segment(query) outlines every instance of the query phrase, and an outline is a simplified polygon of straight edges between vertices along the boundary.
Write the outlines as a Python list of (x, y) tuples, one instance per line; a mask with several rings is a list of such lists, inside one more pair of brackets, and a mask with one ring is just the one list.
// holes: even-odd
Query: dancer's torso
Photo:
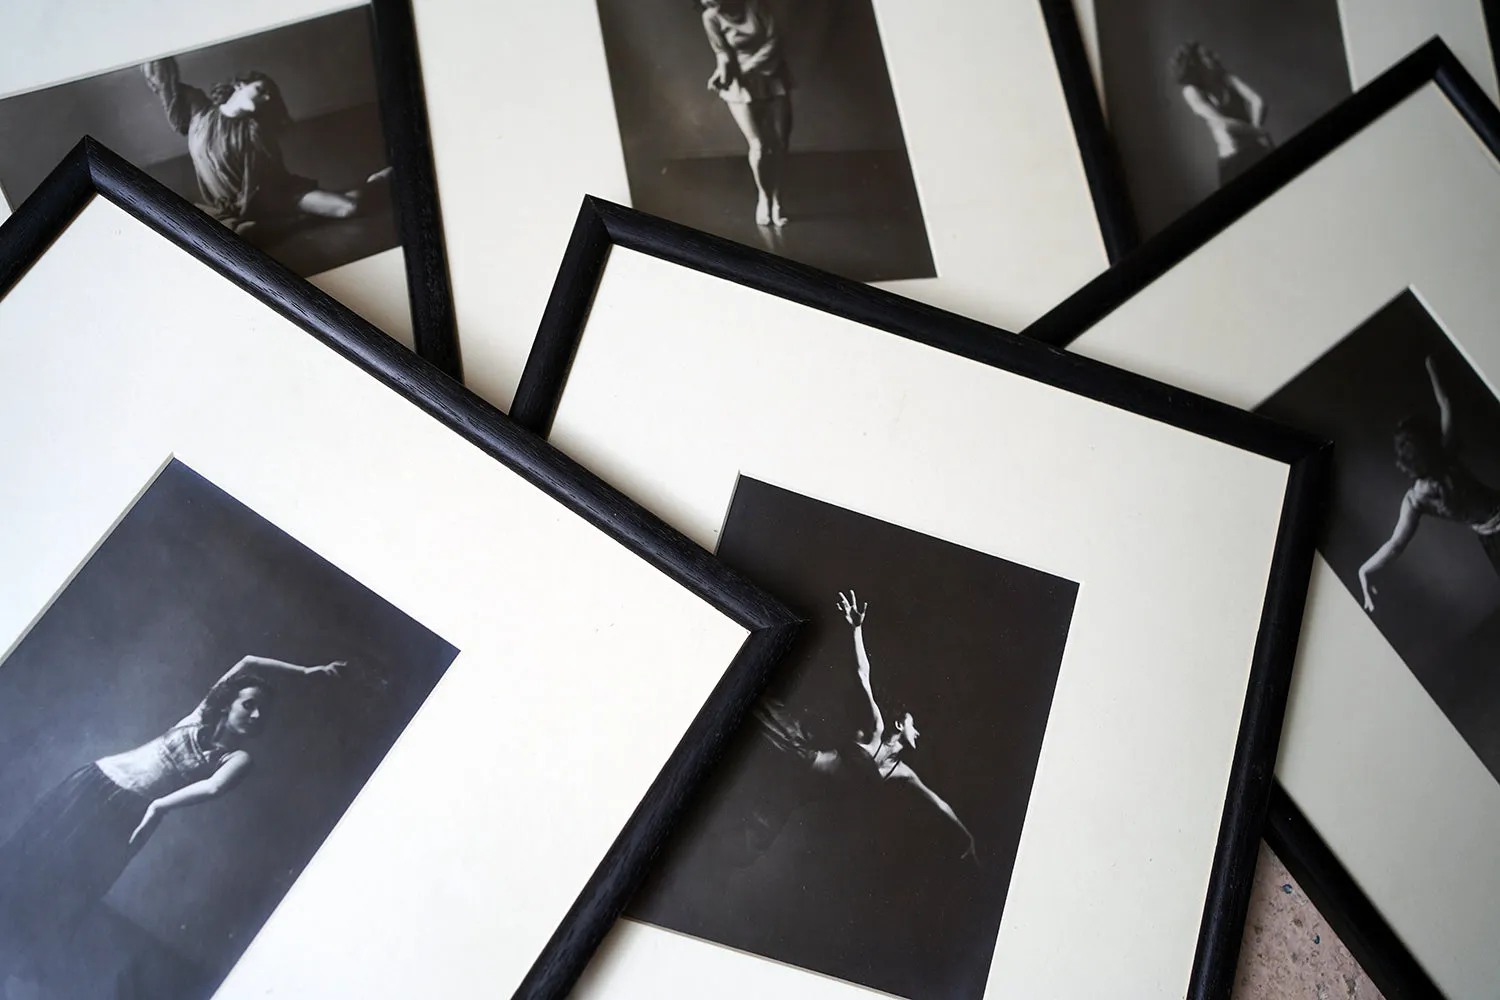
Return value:
[(213, 774), (223, 762), (228, 751), (218, 747), (204, 746), (199, 735), (200, 727), (195, 724), (178, 726), (142, 746), (97, 760), (95, 765), (112, 781), (121, 787), (150, 799), (155, 799)]
[(204, 197), (221, 212), (242, 212), (257, 190), (285, 172), (276, 142), (253, 115), (228, 117), (215, 107), (196, 115), (191, 121), (188, 132), (189, 153)]
[(1465, 524), (1481, 535), (1492, 535), (1500, 533), (1500, 492), (1480, 481), (1462, 466), (1455, 466), (1442, 476), (1419, 479), (1408, 491), (1407, 497), (1417, 511)]

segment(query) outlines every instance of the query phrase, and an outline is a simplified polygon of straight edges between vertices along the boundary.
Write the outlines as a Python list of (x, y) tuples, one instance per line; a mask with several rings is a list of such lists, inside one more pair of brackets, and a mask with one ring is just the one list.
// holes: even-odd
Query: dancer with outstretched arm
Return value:
[[(782, 702), (765, 697), (753, 711), (762, 733), (778, 750), (796, 758), (800, 765), (826, 782), (822, 794), (876, 792), (901, 786), (913, 791), (948, 820), (967, 845), (960, 858), (978, 860), (977, 846), (971, 833), (948, 802), (926, 784), (901, 755), (909, 748), (914, 748), (920, 735), (911, 712), (900, 712), (889, 727), (871, 686), (871, 663), (862, 633), (869, 603), (860, 604), (854, 591), (839, 593), (836, 606), (852, 630), (857, 675), (869, 714), (843, 744), (818, 748), (801, 723)], [(759, 814), (751, 831), (752, 838), (763, 848), (773, 840), (788, 816)], [(819, 794), (819, 785), (813, 785), (812, 796)]]
[(258, 225), (281, 227), (316, 218), (345, 219), (365, 211), (376, 194), (385, 194), (392, 168), (387, 167), (369, 176), (362, 187), (341, 192), (325, 190), (314, 180), (291, 173), (285, 165), (279, 139), (292, 122), (278, 85), (263, 73), (253, 72), (221, 82), (206, 92), (181, 81), (176, 59), (168, 58), (145, 63), (142, 68), (146, 81), (161, 102), (170, 125), (187, 139), (188, 150), (204, 202), (199, 206), (238, 233), (249, 236)]
[(1459, 457), (1459, 435), (1450, 401), (1431, 357), (1424, 364), (1439, 415), (1436, 423), (1427, 415), (1410, 416), (1397, 425), (1394, 441), (1396, 464), (1413, 482), (1402, 498), (1392, 535), (1361, 566), (1358, 572), (1365, 610), (1373, 613), (1378, 592), (1371, 578), (1394, 563), (1413, 541), (1424, 515), (1464, 524), (1473, 531), (1495, 571), (1500, 575), (1500, 490), (1480, 480)]
[(70, 960), (67, 951), (75, 930), (107, 893), (168, 814), (215, 800), (238, 788), (253, 764), (249, 744), (262, 733), (279, 693), (291, 682), (314, 678), (337, 678), (346, 665), (343, 661), (307, 667), (256, 656), (246, 656), (215, 682), (194, 710), (157, 738), (130, 750), (100, 758), (80, 768), (40, 798), (22, 823), (0, 846), (0, 997), (15, 983), (33, 982)]

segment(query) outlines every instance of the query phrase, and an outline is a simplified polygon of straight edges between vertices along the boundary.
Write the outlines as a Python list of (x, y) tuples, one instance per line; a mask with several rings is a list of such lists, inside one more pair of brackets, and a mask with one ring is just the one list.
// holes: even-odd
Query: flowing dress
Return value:
[(201, 718), (197, 710), (170, 731), (132, 750), (100, 759), (77, 770), (41, 797), (21, 824), (0, 846), (0, 985), (7, 971), (51, 967), (66, 960), (72, 933), (109, 891), (147, 839), (129, 840), (153, 800), (215, 773), (230, 751), (203, 744)]

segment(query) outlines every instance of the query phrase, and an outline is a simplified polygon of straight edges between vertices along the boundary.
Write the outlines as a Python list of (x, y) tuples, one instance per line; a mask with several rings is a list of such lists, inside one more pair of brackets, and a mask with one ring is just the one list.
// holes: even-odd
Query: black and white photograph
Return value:
[(72, 1000), (80, 997), (203, 1000), (212, 996), (457, 655), (455, 648), (181, 463), (174, 459), (163, 468), (0, 665), (0, 996), (7, 1000)]
[(1500, 675), (1493, 666), (1500, 655), (1500, 403), (1416, 294), (1407, 290), (1334, 347), (1261, 406), (1262, 412), (1334, 440), (1335, 476), (1332, 512), (1320, 551), (1352, 595), (1493, 775), (1500, 779)]
[(597, 0), (632, 203), (638, 209), (861, 281), (932, 278), (936, 271), (917, 188), (871, 0)]
[(982, 998), (1077, 594), (1073, 582), (741, 476), (732, 499), (717, 554), (729, 564), (762, 582), (810, 620), (801, 638), (674, 838), (629, 913), (639, 920), (901, 997)]
[(1337, 0), (1100, 0), (1095, 6), (1105, 109), (1142, 237), (1149, 237), (1242, 173), (1352, 93)]
[(0, 192), (14, 209), (82, 137), (91, 135), (303, 277), (312, 276), (399, 246), (376, 80), (370, 8), (357, 7), (189, 51), (161, 55), (86, 78), (0, 98)]

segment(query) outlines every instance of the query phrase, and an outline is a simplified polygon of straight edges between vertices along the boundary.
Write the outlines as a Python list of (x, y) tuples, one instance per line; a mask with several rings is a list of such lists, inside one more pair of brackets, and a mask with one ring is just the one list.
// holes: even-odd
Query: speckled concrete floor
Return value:
[(1383, 1000), (1382, 996), (1316, 910), (1272, 851), (1262, 845), (1237, 974), (1234, 1000)]

